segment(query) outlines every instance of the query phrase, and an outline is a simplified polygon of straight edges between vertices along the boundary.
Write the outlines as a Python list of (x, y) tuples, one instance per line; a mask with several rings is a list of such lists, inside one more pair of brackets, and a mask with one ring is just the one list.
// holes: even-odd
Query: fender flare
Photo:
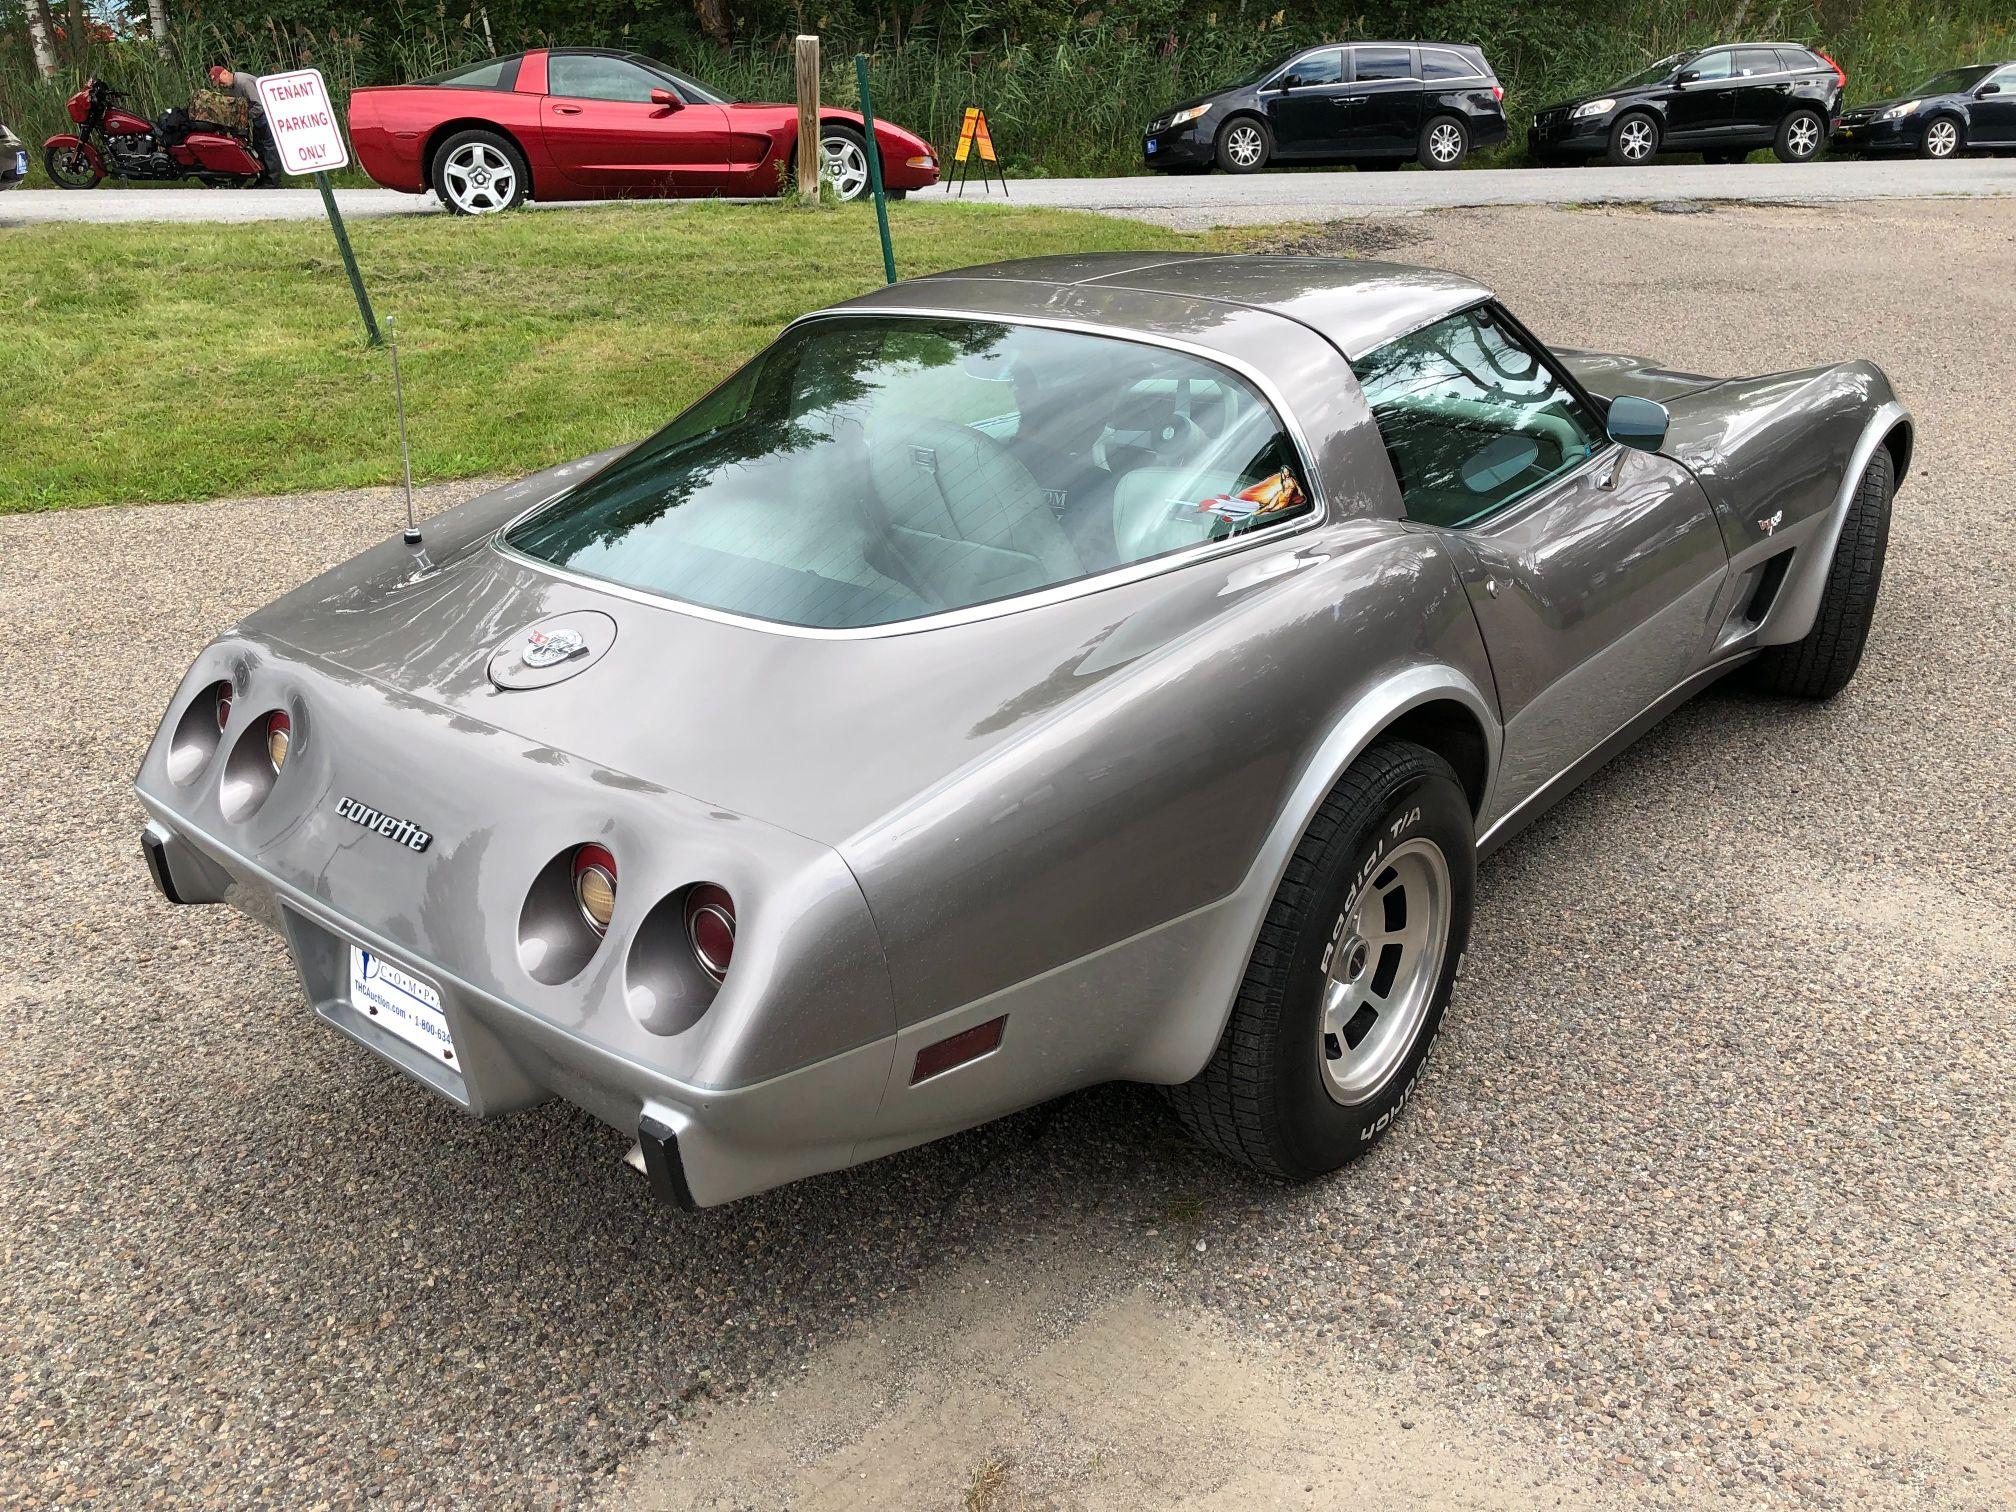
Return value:
[(1196, 943), (1199, 968), (1193, 991), (1186, 992), (1148, 1043), (1136, 1047), (1121, 1074), (1127, 1079), (1164, 1084), (1187, 1082), (1202, 1070), (1221, 1039), (1268, 910), (1300, 842), (1323, 802), (1365, 750), (1412, 710), (1436, 702), (1456, 702), (1477, 720), (1486, 742), (1486, 775), (1480, 812), (1487, 812), (1497, 773), (1502, 737), (1495, 706), (1466, 674), (1445, 663), (1416, 663), (1394, 671), (1357, 697), (1314, 748), (1287, 795), (1239, 886), (1199, 918), (1203, 933)]
[(1892, 489), (1902, 484), (1909, 464), (1913, 440), (1913, 421), (1902, 405), (1893, 399), (1881, 404), (1865, 423), (1847, 463), (1824, 529), (1813, 538), (1795, 575), (1784, 584), (1766, 626), (1757, 636), (1756, 645), (1787, 644), (1804, 638), (1812, 628), (1850, 504), (1863, 473), (1878, 446), (1887, 444), (1892, 436), (1900, 433)]

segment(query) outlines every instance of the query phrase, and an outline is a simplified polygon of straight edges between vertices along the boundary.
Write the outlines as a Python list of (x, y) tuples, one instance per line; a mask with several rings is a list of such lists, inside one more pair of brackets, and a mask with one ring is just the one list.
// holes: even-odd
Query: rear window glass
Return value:
[(1089, 333), (959, 319), (844, 316), (802, 324), (653, 438), (507, 532), (507, 545), (560, 567), (709, 608), (794, 625), (840, 629), (885, 624), (1014, 597), (1283, 523), (1311, 512), (1300, 461), (1271, 406), (1241, 377), (1189, 353)]
[(1434, 49), (1423, 49), (1420, 54), (1423, 79), (1432, 81), (1477, 76), (1481, 71), (1464, 58), (1446, 51)]
[(1782, 71), (1779, 54), (1774, 49), (1756, 48), (1746, 48), (1738, 51), (1736, 59), (1736, 72), (1738, 76), (1755, 76), (1771, 74)]
[(1370, 81), (1413, 78), (1413, 67), (1409, 50), (1402, 48), (1366, 48), (1353, 49), (1356, 81)]
[(520, 59), (515, 57), (488, 60), (434, 75), (426, 82), (436, 85), (470, 88), (488, 88), (509, 89), (514, 87)]
[(1817, 69), (1823, 66), (1815, 56), (1803, 49), (1795, 48), (1779, 48), (1777, 54), (1782, 71), (1795, 72)]

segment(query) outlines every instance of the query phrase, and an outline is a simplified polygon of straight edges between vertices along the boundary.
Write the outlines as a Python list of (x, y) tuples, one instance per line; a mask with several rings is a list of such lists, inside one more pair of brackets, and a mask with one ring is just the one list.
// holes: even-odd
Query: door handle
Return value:
[(555, 113), (571, 115), (577, 115), (582, 113), (582, 107), (569, 105), (555, 105)]

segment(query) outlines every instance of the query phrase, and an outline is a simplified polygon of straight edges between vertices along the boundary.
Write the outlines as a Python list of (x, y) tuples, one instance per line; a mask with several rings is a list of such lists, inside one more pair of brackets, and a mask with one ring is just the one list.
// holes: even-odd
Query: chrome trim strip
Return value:
[(1313, 447), (1282, 390), (1258, 368), (1219, 349), (1166, 336), (1081, 320), (988, 314), (923, 307), (900, 306), (815, 311), (791, 321), (778, 338), (812, 321), (875, 318), (951, 319), (1078, 332), (1162, 348), (1198, 358), (1247, 380), (1273, 409), (1296, 452), (1299, 471), (1312, 503), (1310, 514), (1274, 527), (1160, 555), (1018, 596), (880, 625), (835, 628), (793, 625), (717, 609), (558, 566), (510, 546), (506, 534), (578, 485), (571, 483), (517, 515), (492, 535), (491, 546), (502, 555), (553, 577), (625, 599), (718, 622), (797, 638), (842, 641), (878, 639), (1002, 617), (1130, 584), (1259, 545), (1270, 546), (1328, 525), (1331, 516), (1320, 473), (1310, 466)]

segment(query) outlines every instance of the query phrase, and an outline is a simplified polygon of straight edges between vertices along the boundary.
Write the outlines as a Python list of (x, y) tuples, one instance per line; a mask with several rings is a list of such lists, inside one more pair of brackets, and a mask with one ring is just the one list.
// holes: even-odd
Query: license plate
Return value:
[(1148, 139), (1145, 144), (1145, 149), (1146, 153), (1152, 155), (1158, 150), (1158, 142), (1154, 139)]
[(352, 945), (349, 950), (351, 1003), (359, 1013), (430, 1056), (453, 1066), (458, 1063), (438, 987), (396, 966), (374, 952)]
[(29, 170), (29, 161), (27, 151), (21, 151), (16, 153), (16, 172), (18, 176), (25, 177)]

